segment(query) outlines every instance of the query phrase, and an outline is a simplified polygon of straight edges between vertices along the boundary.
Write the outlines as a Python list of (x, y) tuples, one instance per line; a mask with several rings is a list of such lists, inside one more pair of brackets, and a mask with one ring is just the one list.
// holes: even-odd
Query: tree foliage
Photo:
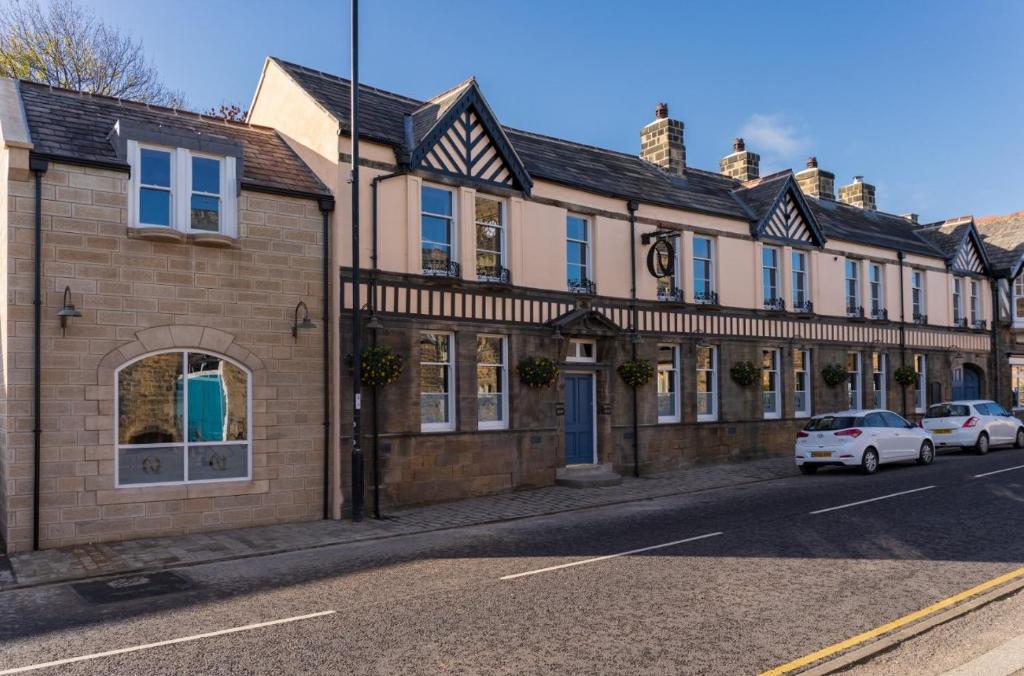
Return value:
[(79, 6), (72, 0), (50, 0), (45, 7), (37, 0), (5, 0), (0, 6), (0, 76), (31, 80), (68, 89), (176, 107), (183, 107), (183, 97), (163, 85), (154, 67), (146, 60), (141, 43), (122, 33), (96, 17), (94, 13)]
[(228, 121), (239, 122), (245, 122), (248, 112), (236, 104), (229, 104), (223, 103), (217, 107), (212, 107), (202, 114), (206, 116), (220, 118)]

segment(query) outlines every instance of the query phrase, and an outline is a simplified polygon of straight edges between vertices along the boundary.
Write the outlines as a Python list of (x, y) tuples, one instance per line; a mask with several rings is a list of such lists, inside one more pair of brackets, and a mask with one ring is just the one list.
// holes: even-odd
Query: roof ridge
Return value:
[(787, 168), (758, 178), (743, 182), (739, 182), (736, 190), (744, 190), (758, 187), (768, 182), (793, 175), (792, 169)]
[(435, 95), (428, 100), (423, 102), (423, 105), (434, 104), (439, 100), (451, 94), (453, 94), (460, 89), (472, 83), (476, 83), (476, 76), (470, 76), (470, 77), (447, 89)]
[[(269, 58), (277, 62), (326, 79), (343, 83), (347, 86), (351, 87), (351, 80), (328, 72), (318, 70), (277, 57), (271, 56)], [(359, 87), (361, 91), (365, 90), (396, 99), (415, 104), (420, 105), (428, 102), (387, 90), (371, 86), (364, 83), (360, 83)]]
[(149, 111), (164, 112), (174, 115), (179, 115), (215, 124), (223, 124), (230, 127), (240, 127), (264, 133), (275, 133), (274, 128), (263, 125), (257, 125), (246, 121), (230, 120), (222, 117), (206, 115), (198, 112), (186, 109), (169, 107), (136, 100), (89, 92), (85, 92), (25, 79), (19, 79), (19, 83), (42, 89), (47, 89), (51, 92), (86, 99), (96, 99), (130, 107), (142, 109)]

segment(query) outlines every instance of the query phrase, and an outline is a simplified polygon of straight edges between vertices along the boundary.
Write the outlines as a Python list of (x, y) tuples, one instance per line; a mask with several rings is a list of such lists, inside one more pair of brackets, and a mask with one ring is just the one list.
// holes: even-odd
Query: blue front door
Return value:
[(564, 379), (565, 391), (565, 428), (566, 442), (565, 461), (567, 465), (576, 464), (594, 464), (594, 433), (593, 376), (581, 374), (566, 374)]

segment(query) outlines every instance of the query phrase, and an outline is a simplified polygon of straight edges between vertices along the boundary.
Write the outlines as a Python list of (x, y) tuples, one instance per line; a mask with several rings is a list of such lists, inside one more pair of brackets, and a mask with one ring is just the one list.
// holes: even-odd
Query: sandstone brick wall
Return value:
[[(322, 276), (321, 216), (315, 201), (243, 191), (239, 199), (240, 236), (236, 248), (218, 249), (187, 243), (163, 243), (128, 237), (126, 225), (126, 173), (52, 163), (43, 180), (43, 254), (41, 543), (43, 547), (318, 518), (322, 512), (323, 453)], [(190, 347), (228, 356), (245, 365), (253, 373), (253, 480), (160, 487), (114, 488), (114, 371), (127, 361), (149, 352)], [(12, 175), (0, 248), (7, 238), (7, 302), (1, 310), (7, 410), (0, 417), (0, 439), (7, 439), (3, 457), (5, 539), (9, 550), (26, 550), (32, 540), (32, 325), (33, 183)], [(56, 315), (67, 284), (83, 317), (71, 320), (63, 338)], [(292, 337), (293, 310), (304, 299), (319, 327)]]

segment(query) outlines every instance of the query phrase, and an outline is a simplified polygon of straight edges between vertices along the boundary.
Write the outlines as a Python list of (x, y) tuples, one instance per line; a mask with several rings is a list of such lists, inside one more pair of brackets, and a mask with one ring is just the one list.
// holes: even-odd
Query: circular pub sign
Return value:
[(674, 273), (674, 266), (675, 254), (673, 244), (667, 239), (658, 239), (652, 245), (649, 250), (647, 257), (647, 266), (651, 275), (658, 278), (671, 277)]

